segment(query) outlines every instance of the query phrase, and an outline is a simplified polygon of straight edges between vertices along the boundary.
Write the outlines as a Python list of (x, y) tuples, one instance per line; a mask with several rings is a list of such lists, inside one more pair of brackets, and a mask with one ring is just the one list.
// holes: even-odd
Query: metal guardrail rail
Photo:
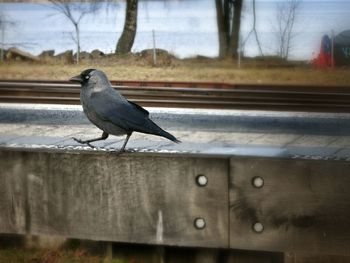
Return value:
[[(111, 81), (112, 85), (116, 88), (127, 98), (143, 106), (168, 107), (199, 108), (234, 109), (265, 110), (294, 111), (339, 112), (350, 112), (350, 87), (339, 87), (283, 85), (234, 84), (222, 83), (196, 82), (168, 82), (146, 81)], [(72, 104), (80, 104), (79, 97), (80, 89), (79, 85), (73, 84), (67, 81), (55, 81), (33, 80), (28, 81), (20, 80), (0, 80), (0, 102), (27, 103)]]

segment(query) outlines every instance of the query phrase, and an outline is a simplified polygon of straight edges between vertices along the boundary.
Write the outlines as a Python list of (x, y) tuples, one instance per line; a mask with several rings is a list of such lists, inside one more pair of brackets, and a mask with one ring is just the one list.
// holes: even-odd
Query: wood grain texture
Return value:
[(21, 172), (26, 166), (25, 161), (20, 157), (21, 161), (14, 163), (11, 161), (15, 158), (13, 152), (5, 153), (0, 151), (0, 168), (1, 166), (0, 175), (0, 233), (4, 234), (8, 233), (15, 234), (21, 234), (26, 233), (26, 227), (28, 223), (26, 220), (26, 201), (26, 178), (22, 176)]
[(290, 252), (285, 254), (284, 263), (348, 263), (350, 262), (350, 258), (349, 256), (339, 255), (317, 255), (304, 253), (292, 253)]
[[(228, 247), (228, 161), (223, 159), (195, 158), (188, 157), (141, 155), (134, 154), (117, 156), (113, 154), (79, 154), (39, 152), (9, 152), (2, 152), (2, 156), (11, 155), (7, 160), (7, 172), (3, 177), (8, 181), (13, 175), (17, 180), (26, 182), (24, 191), (27, 195), (26, 208), (27, 232), (34, 235), (60, 235), (68, 237), (84, 239), (141, 243), (150, 244), (213, 247)], [(204, 187), (197, 186), (195, 179), (199, 173), (208, 176), (208, 184)], [(206, 227), (202, 230), (197, 230), (194, 226), (194, 220), (199, 217), (205, 219)], [(2, 199), (2, 205), (8, 206), (8, 192)], [(0, 229), (6, 228), (8, 224), (4, 225), (0, 222)], [(6, 216), (12, 220), (11, 214)], [(16, 168), (19, 162), (20, 168)], [(12, 183), (11, 189), (15, 189)]]
[(254, 251), (233, 250), (229, 251), (224, 262), (227, 263), (287, 263), (285, 262), (284, 261), (284, 257), (283, 253)]
[[(350, 226), (349, 222), (350, 214), (350, 178), (349, 174), (350, 168), (350, 162), (282, 159), (270, 158), (252, 158), (236, 157), (231, 159), (230, 182), (230, 247), (234, 248), (255, 250), (301, 252), (320, 254), (335, 254), (346, 255), (350, 254)], [(265, 184), (260, 188), (253, 187), (252, 179), (256, 176), (263, 178)], [(262, 223), (264, 229), (262, 233), (253, 232), (253, 225), (258, 222)]]

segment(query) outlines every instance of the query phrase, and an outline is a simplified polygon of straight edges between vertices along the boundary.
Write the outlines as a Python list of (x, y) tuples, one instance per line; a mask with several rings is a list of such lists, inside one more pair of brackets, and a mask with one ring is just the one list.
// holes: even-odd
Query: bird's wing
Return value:
[(126, 100), (122, 100), (114, 93), (97, 92), (93, 93), (90, 99), (91, 106), (101, 119), (112, 123), (122, 128), (127, 131), (132, 130), (137, 130), (141, 127), (147, 122), (149, 113), (139, 105), (130, 102)]
[(146, 116), (149, 116), (149, 112), (145, 109), (139, 105), (135, 103), (128, 100), (127, 100), (131, 105), (132, 103), (132, 107), (133, 106), (144, 113)]

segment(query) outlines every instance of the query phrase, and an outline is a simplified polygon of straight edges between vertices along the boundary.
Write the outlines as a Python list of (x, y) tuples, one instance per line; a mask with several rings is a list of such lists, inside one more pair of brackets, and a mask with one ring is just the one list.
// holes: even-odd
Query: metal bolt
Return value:
[(201, 174), (196, 177), (196, 181), (197, 185), (202, 187), (206, 186), (208, 182), (208, 178), (204, 175)]
[(253, 177), (252, 181), (252, 185), (257, 188), (259, 188), (263, 187), (264, 183), (264, 179), (262, 177), (258, 176), (254, 177)]
[(264, 227), (262, 223), (258, 222), (257, 222), (253, 224), (253, 228), (254, 232), (258, 233), (262, 233), (264, 231)]
[(202, 218), (197, 218), (194, 220), (194, 224), (195, 228), (200, 230), (205, 228), (206, 224), (205, 220)]

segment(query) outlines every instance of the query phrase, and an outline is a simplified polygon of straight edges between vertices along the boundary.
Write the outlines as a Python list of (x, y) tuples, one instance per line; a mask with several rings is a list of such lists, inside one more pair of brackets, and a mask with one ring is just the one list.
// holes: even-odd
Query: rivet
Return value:
[(205, 228), (206, 224), (205, 220), (202, 218), (197, 218), (194, 220), (194, 224), (195, 228), (200, 230)]
[(202, 187), (206, 186), (208, 182), (208, 178), (204, 175), (201, 174), (196, 177), (196, 181), (197, 185)]
[(253, 177), (252, 181), (252, 185), (257, 188), (260, 188), (264, 186), (264, 180), (263, 178), (259, 176), (254, 176), (256, 177)]
[(254, 232), (258, 233), (262, 233), (264, 231), (264, 227), (262, 223), (258, 222), (257, 222), (253, 224), (253, 228)]

